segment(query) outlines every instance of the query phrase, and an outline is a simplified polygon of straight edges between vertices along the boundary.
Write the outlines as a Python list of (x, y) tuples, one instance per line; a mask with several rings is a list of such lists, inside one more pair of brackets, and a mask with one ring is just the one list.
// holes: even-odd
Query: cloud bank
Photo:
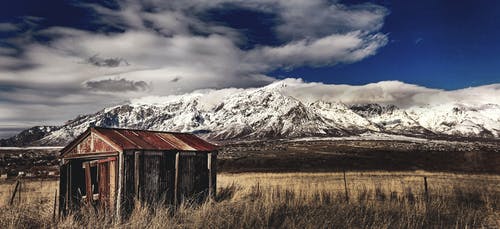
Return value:
[[(243, 1), (216, 0), (212, 1), (190, 0), (184, 1), (123, 1), (110, 6), (78, 2), (75, 6), (88, 10), (95, 16), (91, 23), (97, 28), (88, 30), (55, 26), (42, 27), (37, 24), (44, 19), (27, 17), (17, 24), (0, 23), (0, 32), (24, 31), (3, 40), (0, 46), (0, 133), (3, 125), (12, 130), (12, 123), (27, 125), (36, 124), (58, 124), (81, 113), (86, 113), (130, 99), (150, 95), (162, 96), (185, 93), (200, 89), (243, 88), (264, 86), (277, 80), (265, 74), (276, 69), (289, 69), (304, 66), (320, 66), (353, 63), (376, 54), (388, 41), (387, 35), (379, 32), (389, 11), (383, 7), (372, 4), (345, 5), (335, 1), (320, 0), (300, 1), (278, 0), (255, 0)], [(254, 43), (246, 39), (245, 30), (201, 16), (209, 12), (225, 12), (235, 8), (273, 15), (274, 21), (269, 23), (276, 44)]]
[(479, 107), (484, 105), (493, 104), (500, 105), (498, 98), (500, 98), (500, 84), (495, 84), (448, 91), (446, 90), (429, 88), (397, 81), (384, 81), (363, 85), (351, 85), (329, 84), (314, 82), (306, 82), (299, 78), (289, 78), (277, 81), (266, 86), (257, 88), (246, 88), (204, 89), (181, 95), (159, 96), (148, 96), (129, 100), (130, 104), (161, 104), (170, 103), (186, 97), (198, 97), (200, 104), (207, 109), (211, 109), (236, 93), (240, 93), (244, 91), (266, 90), (277, 91), (285, 95), (290, 96), (306, 104), (312, 103), (318, 101), (323, 101), (341, 103), (348, 105), (374, 103), (395, 105), (401, 108), (406, 108), (426, 106), (437, 106), (447, 104), (457, 104), (467, 106)]
[(368, 103), (391, 104), (403, 108), (422, 106), (432, 106), (446, 104), (463, 104), (469, 106), (480, 106), (488, 104), (500, 104), (498, 98), (500, 98), (500, 84), (495, 84), (447, 91), (447, 90), (429, 88), (397, 81), (385, 81), (363, 85), (354, 86), (352, 85), (341, 85), (318, 83), (311, 83), (305, 82), (301, 79), (297, 79), (289, 78), (272, 84), (268, 86), (280, 91), (284, 94), (294, 97), (306, 103), (313, 102), (319, 100), (344, 103), (349, 105), (352, 104), (364, 104)]

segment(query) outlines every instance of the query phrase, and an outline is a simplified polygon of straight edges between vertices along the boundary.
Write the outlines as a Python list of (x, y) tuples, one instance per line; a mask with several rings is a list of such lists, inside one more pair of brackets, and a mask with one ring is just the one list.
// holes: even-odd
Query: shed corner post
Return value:
[(179, 181), (179, 168), (180, 152), (176, 152), (175, 163), (175, 176), (174, 193), (174, 205), (177, 206), (180, 197), (179, 196), (179, 187), (178, 189)]
[(119, 166), (118, 173), (118, 188), (117, 193), (116, 208), (116, 217), (115, 215), (116, 220), (115, 223), (117, 224), (121, 224), (123, 219), (122, 218), (124, 214), (124, 210), (122, 205), (124, 193), (123, 194), (124, 182), (124, 152), (120, 150), (119, 155), (118, 168)]
[(65, 160), (66, 159), (61, 159), (60, 163), (59, 172), (60, 175), (59, 180), (59, 199), (58, 214), (59, 218), (62, 216), (66, 216), (67, 211), (66, 213), (68, 198), (68, 186), (69, 174), (68, 169), (69, 171), (69, 166)]
[(135, 151), (134, 154), (134, 183), (135, 201), (142, 201), (142, 194), (143, 196), (142, 190), (142, 186), (141, 182), (143, 173), (143, 169), (144, 165), (143, 166), (144, 156), (143, 151)]
[(209, 198), (214, 199), (216, 195), (217, 185), (216, 179), (217, 173), (217, 151), (208, 153), (207, 162), (207, 164), (209, 172)]

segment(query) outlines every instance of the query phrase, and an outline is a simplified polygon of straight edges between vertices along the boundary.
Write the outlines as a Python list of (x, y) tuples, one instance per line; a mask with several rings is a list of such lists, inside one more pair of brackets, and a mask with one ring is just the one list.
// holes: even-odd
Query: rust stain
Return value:
[(200, 151), (213, 151), (217, 149), (217, 146), (208, 142), (207, 142), (200, 138), (195, 135), (191, 134), (181, 133), (177, 133), (179, 134), (175, 134), (175, 137), (179, 139), (183, 142)]
[(197, 149), (184, 142), (178, 138), (173, 134), (169, 133), (164, 133), (159, 135), (163, 138), (166, 142), (168, 142), (176, 148), (176, 149), (189, 151), (196, 150), (198, 150)]
[(163, 132), (157, 131), (138, 130), (126, 129), (116, 129), (95, 127), (95, 130), (99, 133), (107, 137), (125, 150), (132, 149), (157, 150), (171, 150), (194, 151), (213, 151), (217, 149), (217, 146), (206, 141), (192, 134), (186, 133)]
[[(85, 153), (96, 152), (106, 152), (113, 151), (113, 147), (108, 144), (115, 144), (116, 150), (159, 150), (170, 151), (174, 150), (179, 151), (205, 151), (207, 152), (217, 150), (217, 146), (202, 139), (193, 134), (187, 133), (164, 132), (156, 131), (139, 130), (129, 129), (106, 128), (98, 127), (92, 127), (62, 150), (61, 149), (62, 154), (72, 154), (73, 150), (79, 147), (81, 152), (85, 151)], [(91, 143), (89, 142), (90, 131), (94, 132), (98, 137)], [(99, 138), (107, 139), (109, 143), (104, 142)], [(93, 143), (93, 148), (89, 145)]]

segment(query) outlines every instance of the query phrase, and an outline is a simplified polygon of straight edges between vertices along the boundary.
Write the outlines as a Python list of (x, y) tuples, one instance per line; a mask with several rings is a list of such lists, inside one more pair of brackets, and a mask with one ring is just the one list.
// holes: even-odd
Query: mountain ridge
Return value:
[(120, 105), (103, 109), (93, 114), (80, 115), (60, 126), (42, 127), (33, 127), (30, 135), (29, 129), (11, 138), (0, 140), (0, 146), (57, 145), (64, 145), (91, 126), (144, 129), (170, 131), (192, 132), (212, 141), (262, 140), (286, 138), (354, 136), (366, 133), (383, 133), (427, 138), (444, 137), (490, 139), (497, 139), (500, 135), (500, 105), (492, 103), (473, 105), (461, 102), (453, 102), (405, 107), (400, 107), (393, 104), (371, 103), (348, 104), (320, 99), (311, 102), (306, 98), (293, 95), (294, 85), (283, 81), (259, 88), (204, 91), (153, 99), (143, 98)]

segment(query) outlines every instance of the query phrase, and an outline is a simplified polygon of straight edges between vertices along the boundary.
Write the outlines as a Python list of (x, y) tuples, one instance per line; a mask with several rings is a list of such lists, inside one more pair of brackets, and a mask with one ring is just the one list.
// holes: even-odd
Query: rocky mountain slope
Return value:
[(90, 126), (99, 126), (187, 132), (193, 132), (212, 140), (256, 140), (318, 136), (353, 136), (365, 133), (385, 133), (401, 135), (425, 137), (451, 137), (498, 138), (500, 134), (500, 105), (491, 103), (474, 105), (457, 102), (449, 102), (438, 104), (413, 106), (404, 108), (389, 104), (348, 104), (325, 100), (310, 101), (284, 92), (281, 88), (286, 87), (286, 83), (275, 83), (265, 87), (252, 89), (216, 90), (202, 91), (177, 96), (141, 98), (119, 106), (107, 108), (94, 114), (82, 115), (59, 127), (34, 127), (8, 139), (1, 140), (0, 145), (63, 145), (77, 136)]

